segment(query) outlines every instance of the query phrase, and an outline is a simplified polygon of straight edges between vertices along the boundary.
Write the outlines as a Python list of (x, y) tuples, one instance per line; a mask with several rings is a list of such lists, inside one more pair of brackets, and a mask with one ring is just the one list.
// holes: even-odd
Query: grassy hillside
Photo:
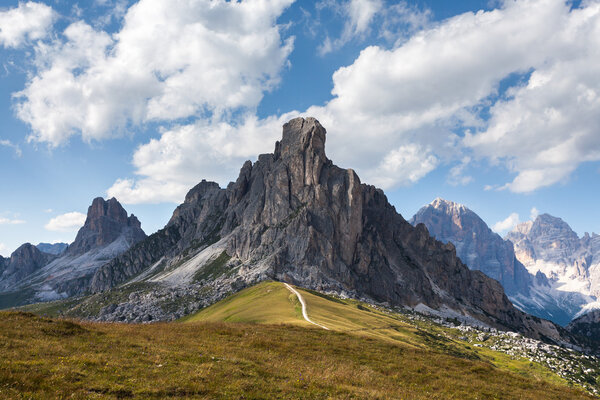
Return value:
[[(458, 339), (463, 334), (453, 329), (449, 329), (422, 318), (411, 318), (410, 315), (389, 312), (352, 299), (341, 299), (324, 295), (318, 292), (297, 288), (306, 302), (309, 316), (313, 321), (335, 331), (396, 344), (408, 348), (434, 351), (464, 359), (487, 362), (497, 368), (564, 386), (566, 382), (549, 369), (523, 358), (515, 357), (483, 347), (476, 347), (469, 343)], [(300, 304), (295, 296), (280, 282), (265, 282), (239, 292), (195, 314), (180, 320), (184, 322), (208, 321), (213, 322), (239, 322), (268, 324), (285, 323), (316, 328), (303, 319)]]
[(330, 399), (564, 399), (589, 398), (580, 391), (502, 370), (486, 362), (342, 333), (291, 325), (265, 325), (241, 323), (196, 322), (186, 323), (163, 323), (147, 325), (80, 323), (42, 318), (26, 313), (0, 312), (0, 398), (15, 399), (163, 398)]
[[(329, 332), (304, 321), (299, 300), (282, 283), (266, 282), (244, 290), (179, 322), (143, 325), (76, 322), (36, 317), (32, 314), (12, 312), (0, 313), (0, 398), (156, 398), (339, 399), (565, 399), (589, 397), (537, 363), (504, 354), (458, 340), (454, 331), (415, 315), (392, 313), (352, 300), (343, 300), (297, 288), (306, 302), (311, 320), (331, 328)], [(41, 307), (39, 311), (50, 312), (65, 306), (58, 303)]]

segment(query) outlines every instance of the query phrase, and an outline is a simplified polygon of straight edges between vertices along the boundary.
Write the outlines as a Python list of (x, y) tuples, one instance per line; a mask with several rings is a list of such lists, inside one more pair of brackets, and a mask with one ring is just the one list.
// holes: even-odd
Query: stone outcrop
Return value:
[(67, 249), (65, 255), (81, 255), (93, 249), (105, 246), (115, 241), (123, 234), (127, 235), (134, 244), (145, 238), (146, 236), (142, 229), (139, 220), (134, 215), (128, 216), (125, 210), (118, 201), (114, 198), (105, 201), (103, 198), (99, 197), (93, 200), (92, 204), (88, 209), (87, 217), (84, 226), (79, 230), (75, 240)]
[(567, 325), (566, 329), (574, 335), (587, 339), (587, 346), (593, 349), (595, 349), (597, 354), (600, 353), (600, 309), (595, 309), (575, 319)]
[[(413, 227), (389, 203), (382, 190), (362, 183), (354, 170), (338, 168), (325, 155), (326, 130), (314, 118), (298, 118), (284, 124), (282, 141), (276, 143), (274, 153), (260, 155), (255, 163), (245, 162), (236, 181), (222, 189), (215, 183), (203, 181), (189, 192), (184, 203), (177, 208), (166, 227), (99, 269), (92, 280), (91, 289), (97, 292), (113, 287), (131, 278), (159, 273), (147, 281), (185, 286), (192, 267), (200, 274), (203, 267), (195, 261), (223, 251), (229, 256), (227, 279), (204, 273), (203, 282), (219, 282), (221, 292), (230, 291), (261, 280), (274, 279), (318, 290), (369, 298), (395, 306), (428, 307), (472, 316), (490, 325), (519, 331), (533, 337), (560, 339), (564, 333), (553, 324), (528, 315), (514, 308), (498, 282), (477, 271), (471, 271), (458, 259), (453, 245), (443, 243), (432, 238), (423, 223)], [(155, 249), (149, 257), (148, 249)], [(156, 249), (152, 243), (161, 244)]]

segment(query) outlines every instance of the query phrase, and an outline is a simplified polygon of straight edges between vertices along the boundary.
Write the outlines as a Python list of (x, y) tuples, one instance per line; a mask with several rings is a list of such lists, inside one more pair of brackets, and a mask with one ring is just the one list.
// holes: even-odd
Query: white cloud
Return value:
[(108, 197), (115, 197), (126, 204), (169, 202), (181, 202), (188, 190), (202, 179), (217, 181), (223, 185), (235, 178), (244, 161), (256, 157), (259, 153), (273, 152), (275, 140), (280, 139), (282, 124), (293, 116), (287, 114), (277, 118), (269, 118), (261, 120), (249, 114), (240, 125), (234, 125), (224, 122), (213, 124), (200, 120), (194, 124), (179, 126), (163, 132), (160, 139), (155, 139), (137, 149), (133, 158), (137, 179), (119, 179), (107, 192)]
[(539, 215), (539, 211), (536, 207), (532, 207), (532, 209), (530, 211), (530, 220), (534, 221), (537, 217)]
[(520, 223), (519, 215), (516, 213), (511, 213), (507, 218), (503, 220), (498, 222), (492, 226), (492, 230), (497, 233), (503, 233), (513, 228), (518, 224)]
[(492, 108), (488, 127), (480, 133), (467, 136), (465, 142), (479, 154), (506, 165), (517, 176), (504, 187), (516, 192), (528, 192), (566, 180), (581, 162), (600, 160), (600, 82), (597, 78), (600, 74), (600, 3), (588, 1), (583, 9), (575, 9), (555, 25), (556, 33), (545, 40), (552, 41), (554, 48), (536, 67), (526, 84), (513, 88), (506, 99), (497, 102)]
[(387, 153), (381, 163), (373, 170), (365, 176), (367, 181), (378, 186), (389, 188), (395, 186), (415, 183), (431, 171), (437, 167), (438, 160), (429, 150), (415, 144), (407, 144), (399, 147)]
[(4, 243), (0, 243), (0, 256), (4, 254), (6, 255), (8, 253), (6, 253), (8, 249), (6, 245)]
[(364, 39), (373, 29), (378, 37), (382, 37), (392, 43), (399, 43), (409, 34), (411, 34), (428, 25), (431, 14), (428, 9), (420, 10), (415, 6), (404, 1), (391, 5), (385, 5), (382, 0), (350, 0), (344, 2), (328, 1), (320, 3), (322, 8), (330, 8), (345, 20), (341, 33), (338, 38), (332, 39), (328, 33), (318, 49), (320, 55), (325, 55), (342, 47), (353, 39)]
[(22, 152), (19, 146), (15, 144), (8, 140), (0, 139), (0, 146), (8, 147), (13, 149), (17, 157), (21, 157), (22, 156)]
[(382, 0), (350, 0), (347, 7), (349, 19), (348, 23), (345, 29), (349, 31), (349, 35), (355, 36), (365, 33), (368, 29), (373, 18), (383, 7)]
[(52, 8), (42, 3), (30, 2), (24, 3), (20, 2), (18, 7), (9, 9), (5, 11), (0, 11), (0, 45), (9, 48), (17, 48), (21, 46), (26, 42), (45, 38), (49, 33), (51, 27), (56, 17), (56, 15)]
[(78, 212), (70, 212), (58, 216), (53, 218), (45, 225), (45, 229), (52, 231), (61, 231), (65, 232), (74, 231), (82, 227), (86, 219), (86, 215), (82, 213)]
[(126, 128), (150, 121), (171, 121), (189, 117), (202, 118), (207, 117), (218, 118), (238, 109), (253, 109), (259, 104), (264, 92), (276, 86), (293, 46), (292, 38), (282, 41), (276, 19), (292, 0), (252, 0), (243, 2), (207, 1), (183, 1), (142, 0), (127, 10), (121, 31), (111, 36), (80, 21), (65, 28), (64, 39), (36, 46), (37, 73), (17, 95), (17, 115), (30, 125), (33, 132), (30, 139), (56, 146), (66, 142), (70, 136), (80, 133), (85, 141), (98, 140), (124, 134)]
[[(333, 74), (333, 99), (323, 106), (313, 106), (298, 114), (316, 116), (328, 130), (328, 156), (341, 166), (355, 168), (364, 181), (388, 188), (416, 182), (439, 165), (456, 165), (449, 178), (455, 175), (459, 183), (467, 183), (469, 177), (461, 175), (461, 164), (467, 154), (475, 161), (486, 159), (517, 174), (515, 181), (506, 186), (515, 191), (525, 191), (563, 180), (583, 161), (598, 159), (600, 135), (595, 132), (600, 125), (599, 99), (600, 37), (599, 2), (586, 2), (582, 9), (573, 9), (561, 0), (522, 0), (505, 2), (501, 9), (459, 15), (419, 32), (391, 49), (375, 46), (366, 47), (351, 65), (340, 68)], [(132, 201), (152, 201), (157, 198), (181, 199), (183, 192), (201, 178), (215, 179), (222, 183), (234, 178), (243, 158), (253, 156), (248, 150), (243, 156), (225, 152), (220, 149), (248, 129), (243, 118), (240, 122), (195, 124), (190, 128), (179, 127), (165, 131), (162, 138), (140, 147), (133, 158), (138, 178), (120, 181), (109, 191), (109, 195), (126, 190)], [(252, 122), (251, 126), (261, 127), (252, 137), (263, 146), (259, 151), (270, 151), (274, 140), (280, 136), (282, 117)], [(515, 75), (524, 77), (526, 84), (515, 86), (497, 99), (500, 82)], [(178, 196), (155, 195), (143, 188), (162, 187), (160, 183), (178, 186), (168, 190)], [(478, 113), (488, 105), (492, 116), (489, 122)], [(486, 185), (487, 189), (501, 189), (502, 185)], [(466, 131), (464, 139), (456, 135), (455, 131)]]
[(0, 225), (13, 225), (24, 224), (25, 222), (24, 220), (18, 219), (14, 219), (2, 217), (0, 217)]
[(467, 156), (464, 156), (460, 163), (452, 167), (449, 172), (448, 177), (448, 181), (451, 185), (456, 186), (464, 186), (468, 184), (473, 180), (472, 176), (465, 175), (465, 171), (471, 161), (471, 158)]

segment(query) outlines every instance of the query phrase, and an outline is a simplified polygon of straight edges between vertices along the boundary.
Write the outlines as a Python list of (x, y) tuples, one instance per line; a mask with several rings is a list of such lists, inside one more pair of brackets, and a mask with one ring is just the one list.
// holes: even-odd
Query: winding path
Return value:
[(296, 295), (301, 304), (302, 308), (302, 313), (305, 320), (310, 323), (320, 327), (326, 330), (330, 329), (314, 322), (308, 317), (306, 309), (307, 309), (306, 304), (303, 298), (299, 292), (290, 285), (288, 283), (284, 283), (287, 289), (291, 291), (292, 293)]

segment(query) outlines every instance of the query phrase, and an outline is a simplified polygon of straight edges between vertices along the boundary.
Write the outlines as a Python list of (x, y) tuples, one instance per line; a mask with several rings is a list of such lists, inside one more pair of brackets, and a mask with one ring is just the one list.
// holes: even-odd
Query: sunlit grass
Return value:
[(84, 323), (45, 319), (22, 313), (0, 313), (0, 397), (9, 399), (28, 398), (40, 399), (59, 398), (163, 398), (330, 399), (472, 399), (477, 398), (548, 399), (587, 398), (580, 391), (500, 370), (486, 362), (455, 357), (440, 353), (342, 333), (290, 325), (268, 325), (237, 323), (163, 323), (147, 325)]

